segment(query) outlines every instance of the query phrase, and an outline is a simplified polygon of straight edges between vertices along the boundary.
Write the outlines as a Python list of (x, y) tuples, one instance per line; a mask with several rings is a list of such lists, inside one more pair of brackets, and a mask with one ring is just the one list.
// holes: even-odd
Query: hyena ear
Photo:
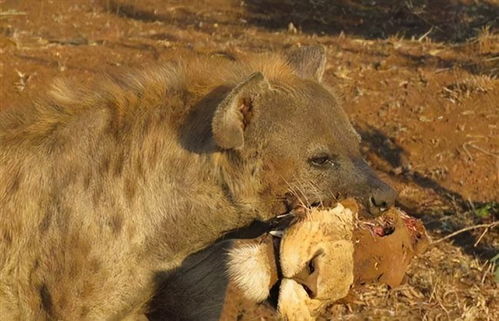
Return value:
[(251, 121), (254, 111), (255, 101), (262, 93), (271, 87), (261, 72), (257, 72), (252, 74), (244, 81), (235, 87), (217, 107), (212, 122), (212, 131), (215, 142), (220, 147), (226, 149), (238, 149), (243, 147), (244, 143), (244, 130)]
[(286, 58), (288, 63), (299, 77), (306, 79), (314, 79), (320, 82), (322, 79), (325, 69), (327, 59), (326, 56), (326, 51), (324, 47), (319, 45), (314, 46), (306, 46), (290, 50), (285, 53)]

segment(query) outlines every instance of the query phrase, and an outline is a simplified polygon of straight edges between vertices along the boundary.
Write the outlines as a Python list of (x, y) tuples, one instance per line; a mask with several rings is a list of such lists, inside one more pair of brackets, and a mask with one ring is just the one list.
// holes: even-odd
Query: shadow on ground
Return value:
[(418, 38), (427, 33), (429, 38), (439, 41), (450, 42), (463, 42), (476, 35), (479, 29), (488, 26), (497, 28), (499, 21), (499, 6), (491, 3), (475, 3), (469, 0), (466, 5), (464, 1), (428, 0), (410, 0), (404, 1), (382, 0), (340, 0), (336, 1), (322, 0), (247, 0), (246, 4), (249, 11), (250, 22), (271, 29), (284, 29), (291, 22), (300, 30), (306, 33), (329, 34), (338, 34), (342, 32), (357, 35), (366, 39), (385, 38), (395, 35)]
[[(425, 189), (431, 189), (443, 200), (448, 203), (451, 203), (455, 210), (445, 213), (438, 213), (437, 218), (419, 207), (405, 204), (399, 202), (397, 205), (414, 216), (423, 220), (427, 229), (437, 232), (444, 230), (448, 233), (467, 227), (466, 222), (481, 223), (480, 218), (475, 215), (476, 209), (483, 208), (487, 206), (489, 211), (488, 215), (493, 219), (499, 219), (499, 204), (496, 203), (492, 204), (479, 201), (471, 201), (464, 198), (461, 194), (446, 188), (435, 180), (417, 171), (410, 170), (406, 168), (404, 158), (405, 151), (402, 147), (394, 143), (394, 140), (389, 137), (379, 130), (371, 127), (366, 129), (358, 129), (364, 143), (368, 150), (389, 164), (392, 169), (387, 174), (406, 183), (413, 183)], [(497, 254), (497, 249), (488, 245), (481, 245), (473, 246), (478, 239), (470, 232), (465, 232), (453, 238), (455, 244), (462, 248), (465, 252), (483, 259), (489, 259), (493, 257)], [(467, 219), (463, 220), (463, 216)]]
[[(229, 27), (233, 30), (246, 30), (248, 23), (268, 30), (282, 31), (287, 29), (290, 22), (304, 34), (314, 34), (335, 35), (344, 34), (365, 39), (384, 39), (391, 36), (420, 39), (427, 37), (432, 40), (451, 43), (470, 44), (467, 41), (481, 35), (492, 34), (499, 29), (499, 5), (484, 1), (476, 2), (461, 0), (409, 0), (403, 1), (381, 0), (246, 0), (242, 4), (229, 2), (222, 7), (214, 3), (212, 11), (199, 10), (196, 2), (187, 2), (175, 6), (167, 0), (162, 7), (146, 2), (140, 2), (129, 0), (100, 0), (101, 7), (107, 12), (123, 19), (148, 23), (159, 22), (183, 30), (194, 30), (210, 34), (218, 30), (213, 25)], [(442, 69), (458, 66), (474, 74), (497, 75), (495, 51), (485, 47), (481, 49), (479, 59), (475, 59), (465, 54), (461, 57), (440, 57), (431, 55), (427, 52), (417, 53), (399, 52), (406, 60), (408, 64), (418, 67), (430, 64)], [(164, 33), (148, 36), (153, 40), (175, 41), (179, 39), (173, 34)]]
[[(205, 30), (199, 26), (200, 21), (205, 25), (221, 24), (232, 25), (238, 24), (238, 21), (230, 16), (223, 19), (219, 16), (211, 14), (211, 12), (200, 12), (196, 11), (196, 7), (190, 3), (173, 7), (166, 4), (163, 6), (154, 6), (147, 3), (142, 3), (133, 1), (119, 0), (101, 0), (100, 3), (104, 10), (114, 15), (127, 19), (143, 22), (161, 22), (167, 24), (174, 25), (181, 29), (185, 29), (192, 27), (198, 30)], [(168, 40), (172, 35), (167, 35), (167, 39), (160, 40)]]

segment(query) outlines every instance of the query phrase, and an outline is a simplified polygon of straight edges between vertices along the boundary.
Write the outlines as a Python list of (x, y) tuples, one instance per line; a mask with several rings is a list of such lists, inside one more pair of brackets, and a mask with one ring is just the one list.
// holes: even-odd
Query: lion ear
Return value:
[(256, 72), (251, 75), (244, 81), (231, 90), (225, 98), (217, 107), (212, 122), (212, 131), (214, 139), (217, 145), (224, 149), (238, 149), (244, 147), (244, 131), (251, 121), (255, 106), (255, 101), (262, 93), (271, 87), (261, 72)]
[(292, 67), (296, 74), (298, 76), (305, 79), (314, 79), (320, 82), (322, 79), (325, 69), (327, 59), (326, 56), (326, 49), (322, 46), (318, 45), (316, 46), (307, 46), (289, 50), (285, 54), (288, 64)]

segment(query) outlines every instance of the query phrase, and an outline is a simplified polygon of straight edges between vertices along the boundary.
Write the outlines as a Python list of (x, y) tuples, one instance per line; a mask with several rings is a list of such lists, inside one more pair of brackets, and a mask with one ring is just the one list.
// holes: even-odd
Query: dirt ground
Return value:
[[(405, 1), (371, 0), (192, 0), (0, 0), (0, 108), (14, 108), (42, 94), (56, 77), (82, 82), (90, 81), (97, 75), (121, 66), (139, 67), (164, 61), (185, 51), (205, 53), (227, 52), (231, 53), (279, 50), (293, 45), (322, 44), (328, 49), (328, 62), (325, 78), (343, 97), (344, 107), (364, 140), (363, 151), (366, 158), (400, 193), (399, 206), (424, 221), (434, 240), (466, 227), (497, 222), (499, 213), (499, 2), (495, 0), (409, 0)], [(406, 285), (390, 290), (380, 286), (367, 287), (353, 303), (336, 305), (330, 308), (331, 315), (342, 320), (499, 320), (499, 272), (494, 265), (494, 258), (498, 264), (499, 228), (476, 228), (432, 246), (427, 253), (413, 263)], [(265, 306), (252, 306), (244, 303), (236, 320), (269, 320), (273, 318)]]

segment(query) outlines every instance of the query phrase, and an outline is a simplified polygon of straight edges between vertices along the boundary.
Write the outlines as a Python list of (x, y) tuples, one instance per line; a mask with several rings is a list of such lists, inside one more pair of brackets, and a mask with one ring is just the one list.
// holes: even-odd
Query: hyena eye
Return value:
[(309, 159), (309, 163), (317, 167), (338, 167), (338, 165), (336, 161), (336, 157), (326, 154), (320, 154)]
[(321, 156), (313, 157), (310, 159), (311, 164), (318, 166), (320, 166), (324, 165), (330, 160), (329, 156), (325, 155)]

